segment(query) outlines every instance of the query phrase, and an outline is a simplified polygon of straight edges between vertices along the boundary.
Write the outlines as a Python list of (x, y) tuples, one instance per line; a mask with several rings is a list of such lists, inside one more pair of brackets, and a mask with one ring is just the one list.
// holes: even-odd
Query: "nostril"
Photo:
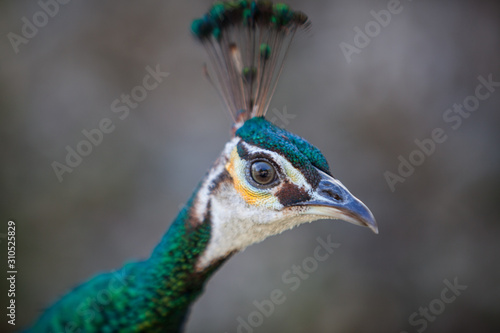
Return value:
[(342, 197), (339, 195), (335, 193), (334, 193), (332, 197), (336, 200), (338, 201), (342, 201)]
[(338, 201), (341, 201), (342, 199), (342, 197), (334, 191), (331, 189), (323, 189), (322, 192), (326, 194), (328, 196)]

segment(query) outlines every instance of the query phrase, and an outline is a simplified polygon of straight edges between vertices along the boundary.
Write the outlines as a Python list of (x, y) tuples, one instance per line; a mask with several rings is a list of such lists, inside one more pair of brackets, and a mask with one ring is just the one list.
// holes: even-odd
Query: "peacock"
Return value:
[(206, 77), (216, 88), (233, 119), (232, 136), (148, 259), (127, 264), (118, 270), (101, 274), (75, 288), (46, 310), (28, 331), (50, 333), (85, 332), (181, 332), (190, 308), (202, 291), (206, 282), (215, 271), (234, 254), (253, 244), (301, 224), (321, 219), (338, 219), (369, 228), (378, 234), (377, 224), (370, 210), (333, 176), (328, 163), (320, 150), (302, 138), (266, 120), (265, 115), (278, 82), (289, 47), (296, 33), (311, 26), (308, 17), (302, 12), (293, 10), (286, 4), (267, 1), (241, 1), (214, 2), (206, 14), (192, 22), (191, 29), (194, 36), (207, 51), (212, 68), (203, 67)]

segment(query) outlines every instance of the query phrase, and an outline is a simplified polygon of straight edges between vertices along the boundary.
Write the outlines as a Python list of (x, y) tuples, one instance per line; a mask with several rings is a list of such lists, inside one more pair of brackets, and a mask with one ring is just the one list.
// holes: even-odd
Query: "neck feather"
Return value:
[(225, 258), (214, 261), (202, 270), (195, 268), (200, 256), (205, 250), (211, 236), (212, 228), (209, 203), (201, 220), (196, 220), (195, 203), (202, 187), (199, 187), (185, 207), (179, 214), (148, 260), (128, 264), (117, 271), (98, 275), (67, 294), (45, 312), (29, 331), (52, 333), (77, 330), (88, 332), (180, 332), (191, 304), (202, 291), (204, 284), (214, 271), (224, 262)]
[[(213, 192), (217, 190), (217, 185), (226, 181), (227, 173), (225, 169), (228, 154), (236, 144), (237, 140), (232, 140), (226, 146), (223, 152), (199, 185), (186, 205), (179, 214), (161, 241), (154, 250), (150, 258), (144, 262), (143, 275), (138, 282), (148, 308), (145, 312), (149, 322), (170, 317), (170, 323), (174, 319), (182, 322), (189, 309), (190, 304), (199, 296), (206, 281), (230, 256), (232, 252), (226, 252), (212, 258), (203, 265), (199, 264), (213, 238), (212, 209), (211, 197)], [(140, 284), (144, 287), (142, 291)]]
[(165, 321), (169, 324), (177, 322), (182, 323), (192, 303), (200, 294), (206, 281), (217, 268), (223, 263), (225, 258), (222, 258), (199, 272), (196, 268), (196, 263), (208, 244), (211, 232), (211, 224), (209, 218), (210, 207), (208, 206), (206, 218), (199, 222), (193, 222), (193, 199), (188, 204), (180, 213), (149, 259), (144, 263), (143, 275), (138, 282), (138, 287), (141, 291), (146, 309), (143, 309), (143, 315), (148, 323), (158, 322), (158, 324), (165, 325)]

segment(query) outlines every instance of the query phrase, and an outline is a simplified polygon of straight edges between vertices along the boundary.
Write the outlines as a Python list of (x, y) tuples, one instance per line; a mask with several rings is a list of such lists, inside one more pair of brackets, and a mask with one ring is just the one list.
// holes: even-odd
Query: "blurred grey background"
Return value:
[[(308, 14), (313, 23), (312, 29), (299, 35), (294, 42), (271, 108), (296, 116), (284, 126), (318, 146), (330, 162), (334, 174), (371, 208), (379, 223), (380, 235), (339, 221), (319, 221), (273, 237), (234, 256), (208, 283), (205, 294), (194, 304), (186, 332), (237, 332), (238, 317), (247, 318), (256, 309), (252, 302), (268, 299), (273, 289), (284, 289), (287, 300), (253, 332), (471, 332), (497, 332), (500, 327), (500, 231), (498, 202), (500, 198), (500, 87), (454, 130), (443, 118), (446, 110), (475, 92), (479, 75), (500, 82), (500, 3), (493, 1), (401, 1), (402, 10), (347, 62), (339, 45), (343, 42), (354, 45), (355, 29), (375, 20), (369, 12), (387, 9), (389, 1), (296, 1), (288, 3)], [(9, 218), (17, 222), (17, 330), (33, 322), (40, 312), (72, 287), (99, 272), (114, 269), (129, 261), (147, 257), (230, 136), (230, 119), (216, 93), (202, 74), (202, 64), (207, 61), (203, 48), (189, 35), (190, 20), (205, 13), (212, 1), (70, 1), (15, 52), (7, 34), (21, 34), (23, 16), (30, 20), (42, 9), (36, 1), (0, 1), (0, 59), (1, 231), (4, 237)], [(103, 118), (111, 118), (116, 129), (59, 183), (51, 165), (55, 161), (64, 163), (67, 145), (74, 148), (84, 137), (81, 131), (95, 129)], [(429, 138), (435, 128), (442, 128), (448, 137), (404, 183), (397, 183), (392, 192), (383, 174), (387, 171), (397, 173), (400, 154), (406, 159), (417, 147), (413, 140)], [(111, 111), (110, 103), (143, 82), (147, 66), (157, 67), (170, 74), (124, 121)], [(282, 280), (282, 274), (313, 254), (319, 235), (342, 245), (293, 292)], [(442, 310), (438, 305), (446, 281), (456, 280), (468, 288)], [(413, 327), (408, 318), (431, 303), (440, 314)], [(1, 278), (2, 308), (6, 305), (6, 280)], [(11, 331), (3, 310), (0, 331)], [(6, 241), (1, 238), (2, 265), (5, 269)]]

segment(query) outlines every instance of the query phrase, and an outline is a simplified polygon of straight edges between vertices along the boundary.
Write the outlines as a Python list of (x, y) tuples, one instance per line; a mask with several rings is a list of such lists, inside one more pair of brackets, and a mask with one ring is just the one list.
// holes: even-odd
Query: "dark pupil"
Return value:
[(252, 165), (252, 176), (255, 181), (260, 184), (263, 185), (269, 184), (270, 182), (274, 180), (274, 169), (269, 163), (260, 161), (261, 162), (257, 162)]

